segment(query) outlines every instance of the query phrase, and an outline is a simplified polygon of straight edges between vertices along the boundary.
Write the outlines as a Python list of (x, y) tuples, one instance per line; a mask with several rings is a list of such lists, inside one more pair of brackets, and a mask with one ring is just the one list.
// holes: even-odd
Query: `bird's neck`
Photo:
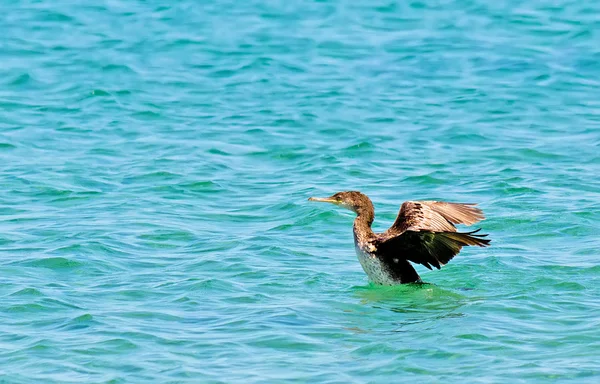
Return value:
[(373, 233), (371, 226), (374, 220), (374, 209), (371, 207), (365, 207), (365, 208), (357, 210), (357, 216), (354, 222), (354, 231), (356, 236), (361, 237), (365, 236), (366, 237), (372, 235)]

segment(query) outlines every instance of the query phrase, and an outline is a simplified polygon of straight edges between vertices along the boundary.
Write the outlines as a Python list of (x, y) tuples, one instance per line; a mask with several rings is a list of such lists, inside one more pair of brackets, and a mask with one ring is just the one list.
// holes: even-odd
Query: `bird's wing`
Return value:
[(445, 231), (454, 232), (456, 231), (454, 224), (460, 224), (471, 225), (479, 221), (484, 219), (483, 212), (472, 204), (451, 203), (434, 201), (408, 201), (403, 203), (395, 222), (387, 232), (401, 233), (407, 230), (441, 232)]
[(377, 253), (384, 261), (387, 265), (393, 265), (398, 263), (403, 260), (408, 260), (415, 263), (421, 264), (430, 269), (434, 266), (439, 269), (450, 261), (454, 256), (458, 254), (463, 246), (479, 246), (486, 247), (490, 242), (490, 240), (483, 238), (488, 235), (480, 235), (476, 233), (480, 230), (463, 233), (452, 231), (435, 232), (431, 231), (417, 231), (407, 230), (401, 234), (387, 237), (384, 235), (374, 244), (377, 249)]
[(479, 231), (462, 233), (456, 232), (455, 224), (462, 224), (471, 225), (485, 218), (482, 211), (471, 204), (450, 203), (433, 201), (407, 201), (402, 206), (395, 222), (386, 232), (381, 235), (375, 244), (381, 257), (389, 264), (402, 259), (421, 264), (431, 269), (431, 265), (439, 269), (459, 253), (463, 246), (487, 246), (491, 240), (484, 239), (485, 235), (475, 234)]

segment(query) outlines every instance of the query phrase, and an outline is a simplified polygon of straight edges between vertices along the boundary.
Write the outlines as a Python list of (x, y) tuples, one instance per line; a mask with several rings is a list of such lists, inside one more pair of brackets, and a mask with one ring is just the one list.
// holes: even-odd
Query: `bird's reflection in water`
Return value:
[[(383, 327), (392, 332), (408, 332), (416, 329), (423, 330), (434, 328), (440, 319), (461, 317), (465, 314), (460, 311), (462, 307), (478, 300), (477, 298), (469, 297), (448, 289), (444, 289), (429, 283), (416, 283), (394, 286), (383, 286), (371, 284), (361, 287), (354, 287), (355, 293), (359, 298), (361, 305), (368, 306), (377, 311), (382, 310), (389, 311), (387, 316), (382, 314), (380, 320), (388, 318), (390, 312), (397, 314), (391, 317), (392, 321), (391, 327)], [(347, 328), (358, 333), (370, 332), (362, 327), (356, 326)], [(381, 330), (381, 326), (375, 328)]]

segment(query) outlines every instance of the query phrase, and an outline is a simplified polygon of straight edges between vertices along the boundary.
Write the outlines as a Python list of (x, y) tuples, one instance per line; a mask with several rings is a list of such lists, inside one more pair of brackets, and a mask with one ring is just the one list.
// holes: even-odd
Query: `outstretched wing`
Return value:
[(398, 263), (394, 260), (408, 260), (412, 262), (421, 264), (430, 269), (434, 266), (438, 269), (452, 259), (465, 246), (487, 246), (491, 240), (483, 238), (488, 235), (477, 234), (478, 230), (464, 233), (456, 232), (455, 224), (474, 224), (484, 218), (483, 212), (472, 204), (449, 203), (433, 201), (408, 201), (403, 204), (395, 222), (379, 239), (376, 245), (379, 255), (389, 263)]
[(454, 224), (460, 224), (471, 225), (480, 221), (485, 218), (482, 211), (474, 206), (475, 204), (452, 203), (435, 201), (408, 201), (403, 203), (396, 220), (387, 232), (403, 232), (407, 230), (424, 230), (437, 232), (448, 231), (453, 232), (457, 230)]
[(483, 238), (488, 235), (479, 235), (475, 231), (463, 233), (455, 232), (406, 231), (400, 235), (382, 240), (377, 246), (379, 256), (385, 260), (388, 265), (399, 262), (395, 260), (408, 260), (415, 263), (421, 264), (430, 269), (433, 267), (439, 269), (450, 261), (453, 257), (459, 253), (463, 246), (479, 246), (486, 247), (491, 240)]

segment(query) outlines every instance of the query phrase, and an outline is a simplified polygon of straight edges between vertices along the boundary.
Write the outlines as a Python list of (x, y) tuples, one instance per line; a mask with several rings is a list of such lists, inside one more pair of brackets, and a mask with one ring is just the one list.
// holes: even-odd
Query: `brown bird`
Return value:
[(395, 221), (389, 229), (382, 233), (374, 233), (371, 228), (374, 218), (374, 206), (367, 196), (357, 191), (347, 191), (338, 193), (326, 198), (309, 197), (310, 201), (328, 202), (353, 211), (357, 214), (353, 227), (355, 247), (359, 261), (370, 280), (376, 284), (389, 285), (422, 282), (420, 277), (410, 262), (421, 264), (431, 270), (433, 266), (439, 269), (450, 261), (454, 256), (458, 254), (463, 246), (487, 246), (491, 241), (483, 238), (488, 235), (477, 234), (480, 229), (469, 232), (457, 232), (455, 224), (471, 225), (484, 219), (483, 212), (472, 204), (453, 203), (434, 201), (408, 201), (403, 203)]

